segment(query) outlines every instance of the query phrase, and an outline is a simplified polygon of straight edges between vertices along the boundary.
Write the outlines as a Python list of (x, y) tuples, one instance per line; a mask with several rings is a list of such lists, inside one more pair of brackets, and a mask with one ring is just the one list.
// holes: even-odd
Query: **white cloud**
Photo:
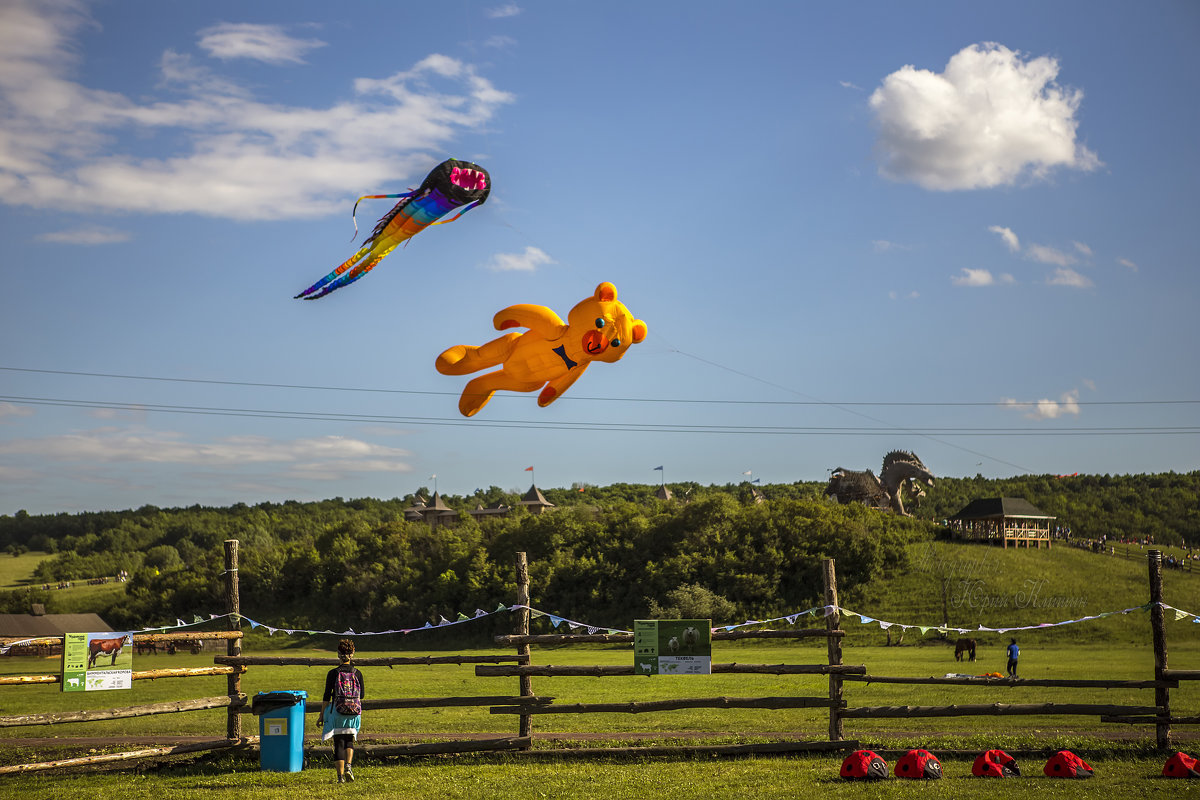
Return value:
[(522, 10), (516, 3), (508, 3), (500, 6), (487, 9), (485, 13), (488, 17), (493, 19), (514, 17), (520, 14)]
[(1011, 252), (1016, 252), (1020, 250), (1020, 245), (1018, 236), (1009, 228), (996, 225), (988, 227), (988, 231), (999, 234)]
[(1078, 403), (1078, 390), (1074, 389), (1062, 394), (1059, 400), (1042, 399), (1034, 402), (1023, 402), (1012, 399), (1003, 399), (1000, 405), (1015, 410), (1025, 412), (1024, 416), (1031, 419), (1054, 419), (1066, 414), (1077, 416), (1081, 413)]
[(913, 290), (903, 294), (893, 290), (888, 292), (889, 300), (905, 299), (914, 300), (920, 298), (919, 291)]
[(494, 271), (519, 271), (534, 272), (539, 266), (558, 263), (539, 248), (528, 245), (522, 253), (506, 254), (495, 254), (486, 267)]
[(132, 238), (130, 233), (106, 227), (93, 225), (87, 225), (79, 228), (41, 234), (35, 238), (39, 241), (53, 243), (79, 245), (96, 245), (120, 243), (128, 241)]
[(213, 57), (225, 60), (245, 58), (272, 64), (304, 63), (303, 55), (310, 51), (325, 46), (325, 42), (315, 39), (300, 39), (289, 36), (280, 26), (248, 23), (223, 23), (200, 31), (199, 46)]
[(1087, 244), (1081, 242), (1075, 241), (1072, 243), (1076, 250), (1086, 258), (1090, 258), (1093, 254), (1093, 252)]
[(107, 427), (84, 432), (0, 442), (0, 456), (31, 456), (57, 463), (116, 464), (123, 463), (179, 464), (196, 467), (223, 468), (280, 463), (293, 475), (341, 475), (354, 472), (410, 471), (412, 467), (403, 460), (410, 455), (407, 451), (340, 436), (328, 436), (277, 441), (264, 436), (233, 436), (206, 442), (191, 441), (177, 433)]
[(951, 277), (952, 285), (966, 287), (982, 287), (1000, 284), (1015, 284), (1015, 279), (1011, 274), (1001, 273), (997, 278), (987, 269), (962, 268), (961, 275)]
[(1095, 285), (1091, 279), (1068, 267), (1058, 267), (1054, 271), (1047, 279), (1047, 284), (1051, 285), (1064, 286), (1076, 288), (1089, 288)]
[(484, 125), (514, 96), (496, 88), (467, 63), (435, 53), (407, 69), (384, 78), (361, 78), (354, 81), (350, 98), (325, 107), (260, 102), (246, 89), (184, 55), (168, 51), (161, 61), (162, 90), (183, 95), (178, 98), (136, 98), (91, 88), (72, 78), (77, 59), (74, 37), (87, 20), (74, 4), (10, 0), (0, 5), (0, 102), (5, 121), (0, 131), (0, 203), (71, 210), (194, 213), (245, 220), (308, 217), (340, 210), (345, 197), (390, 184), (417, 183), (435, 162), (428, 153), (443, 153), (459, 132)]
[(1077, 259), (1070, 254), (1052, 247), (1036, 244), (1030, 244), (1026, 249), (1026, 254), (1030, 259), (1042, 263), (1057, 265), (1063, 267), (1076, 263)]
[(7, 402), (0, 402), (0, 418), (9, 417), (26, 417), (33, 416), (34, 410), (27, 406), (20, 406)]
[(1055, 81), (1059, 71), (1058, 61), (1046, 56), (1025, 60), (1022, 55), (994, 42), (968, 46), (950, 58), (942, 74), (908, 65), (887, 76), (868, 100), (880, 130), (876, 148), (883, 176), (900, 181), (911, 181), (929, 190), (959, 190), (1011, 185), (1026, 176), (1043, 180), (1056, 168), (1091, 170), (1101, 165), (1098, 156), (1076, 141), (1077, 113), (1083, 92), (1060, 87)]
[(1138, 265), (1134, 262), (1128, 259), (1124, 258), (1118, 258), (1117, 263), (1129, 269), (1134, 272), (1137, 272), (1139, 269)]
[(843, 80), (840, 80), (839, 83), (842, 87), (859, 91), (863, 91), (862, 87), (861, 87), (851, 82)]
[(907, 250), (911, 248), (894, 242), (884, 240), (872, 240), (872, 247), (874, 252), (880, 254), (896, 250)]

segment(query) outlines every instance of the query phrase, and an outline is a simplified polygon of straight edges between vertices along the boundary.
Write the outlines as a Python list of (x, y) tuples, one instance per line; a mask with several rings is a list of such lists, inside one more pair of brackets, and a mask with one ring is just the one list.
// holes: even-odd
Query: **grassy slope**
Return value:
[(47, 558), (48, 554), (42, 552), (32, 551), (14, 557), (6, 554), (0, 556), (0, 590), (7, 590), (17, 588), (24, 588), (32, 585), (32, 574), (37, 565), (43, 560)]
[[(926, 626), (943, 624), (943, 606), (950, 626), (963, 628), (1020, 626), (1067, 620), (1144, 605), (1149, 599), (1147, 562), (1112, 557), (1064, 546), (1047, 549), (1020, 549), (940, 541), (911, 545), (909, 568), (868, 585), (858, 596), (844, 599), (842, 605), (881, 620)], [(1001, 649), (1011, 635), (1030, 641), (1148, 643), (1149, 623), (1143, 614), (1129, 614), (1042, 631), (975, 635), (980, 644)], [(1164, 600), (1168, 605), (1200, 614), (1200, 574), (1164, 570)], [(1171, 623), (1169, 637), (1195, 641), (1200, 634), (1200, 626), (1189, 621)], [(904, 644), (920, 640), (919, 632), (910, 630)], [(873, 641), (883, 641), (876, 625), (869, 628), (876, 632)], [(937, 637), (931, 632), (924, 638), (931, 640)]]

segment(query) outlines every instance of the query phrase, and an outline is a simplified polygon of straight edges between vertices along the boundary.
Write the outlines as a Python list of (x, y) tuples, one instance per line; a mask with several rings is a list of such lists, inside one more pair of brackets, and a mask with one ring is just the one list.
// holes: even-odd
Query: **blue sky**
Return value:
[[(0, 322), (0, 514), (401, 495), (434, 483), (444, 494), (528, 487), (530, 465), (540, 486), (670, 481), (823, 480), (833, 467), (876, 469), (889, 449), (912, 449), (939, 476), (1187, 471), (1199, 468), (1200, 389), (1195, 348), (1197, 164), (1200, 8), (1193, 2), (920, 3), (236, 2), (0, 0), (0, 263), (6, 288)], [(459, 417), (455, 404), (466, 379), (438, 375), (432, 361), (446, 347), (493, 339), (492, 314), (511, 303), (544, 304), (561, 314), (607, 280), (650, 333), (617, 364), (597, 364), (558, 402), (539, 410), (534, 395), (499, 394), (475, 419)], [(489, 202), (453, 224), (424, 231), (359, 282), (313, 303), (291, 298), (352, 253), (350, 209), (358, 195), (406, 191), (447, 156), (481, 162), (494, 179)], [(390, 201), (363, 201), (358, 222), (367, 229)]]

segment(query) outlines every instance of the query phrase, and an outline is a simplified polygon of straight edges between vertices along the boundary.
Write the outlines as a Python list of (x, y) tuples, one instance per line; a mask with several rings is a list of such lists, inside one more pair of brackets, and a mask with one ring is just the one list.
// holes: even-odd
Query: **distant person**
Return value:
[(334, 759), (338, 783), (355, 781), (352, 769), (353, 745), (361, 725), (362, 699), (364, 695), (364, 682), (362, 674), (352, 663), (356, 647), (351, 639), (342, 639), (338, 645), (339, 666), (332, 669), (327, 673), (318, 724), (322, 725), (322, 740), (333, 740)]
[(1020, 650), (1014, 637), (1007, 647), (1007, 673), (1009, 677), (1017, 678), (1017, 669)]

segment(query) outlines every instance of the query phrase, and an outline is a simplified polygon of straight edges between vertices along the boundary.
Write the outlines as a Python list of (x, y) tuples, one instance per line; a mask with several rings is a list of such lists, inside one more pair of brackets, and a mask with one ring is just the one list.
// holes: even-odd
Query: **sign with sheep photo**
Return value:
[(643, 675), (711, 675), (711, 619), (673, 619), (669, 620), (635, 620), (634, 625), (634, 643), (635, 673)]

